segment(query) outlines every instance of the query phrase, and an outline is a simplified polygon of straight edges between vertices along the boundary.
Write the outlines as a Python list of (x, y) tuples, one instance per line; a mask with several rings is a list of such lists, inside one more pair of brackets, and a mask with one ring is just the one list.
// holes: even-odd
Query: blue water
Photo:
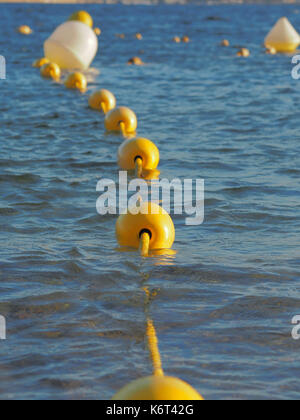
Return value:
[[(42, 44), (57, 25), (65, 20), (77, 6), (25, 5), (1, 5), (0, 53), (7, 59), (7, 80), (0, 80), (0, 146), (0, 220), (1, 240), (0, 263), (0, 312), (7, 320), (7, 341), (0, 341), (0, 399), (108, 399), (127, 382), (152, 373), (145, 337), (145, 309), (143, 286), (157, 293), (150, 306), (150, 314), (156, 327), (165, 372), (187, 381), (208, 399), (234, 399), (299, 398), (300, 343), (291, 338), (291, 318), (300, 313), (299, 269), (300, 197), (299, 191), (300, 159), (299, 155), (300, 83), (291, 78), (291, 56), (266, 56), (262, 47), (264, 37), (278, 18), (285, 14), (300, 31), (300, 7), (251, 5), (217, 6), (85, 6), (102, 30), (98, 55), (92, 66), (100, 73), (89, 86), (87, 94), (82, 95), (40, 78), (39, 71), (30, 67), (33, 61), (43, 55)], [(185, 215), (173, 217), (176, 228), (175, 255), (141, 259), (137, 252), (120, 252), (114, 234), (116, 216), (100, 217), (96, 211), (96, 185), (100, 177), (118, 179), (116, 152), (122, 138), (104, 133), (103, 116), (90, 110), (87, 105), (88, 94), (98, 87), (114, 91), (119, 104), (131, 107), (139, 117), (139, 134), (156, 142), (160, 149), (162, 178), (204, 178), (206, 183), (205, 222), (199, 227), (185, 226)], [(17, 35), (15, 28), (28, 23), (35, 31), (30, 37)], [(147, 65), (143, 67), (126, 66), (127, 59), (139, 54)], [(235, 55), (239, 45), (251, 49), (250, 59), (239, 59)], [(176, 35), (189, 35), (190, 44), (176, 44), (170, 41)], [(225, 38), (230, 40), (231, 48), (221, 48), (218, 43)], [(137, 32), (143, 33), (143, 41), (137, 41), (133, 35)], [(115, 33), (126, 33), (123, 41)]]

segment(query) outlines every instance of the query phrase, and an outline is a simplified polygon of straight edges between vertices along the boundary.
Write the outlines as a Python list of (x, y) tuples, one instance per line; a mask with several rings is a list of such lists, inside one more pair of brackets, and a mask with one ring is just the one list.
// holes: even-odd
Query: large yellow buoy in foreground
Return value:
[(118, 107), (111, 111), (106, 115), (105, 122), (105, 126), (106, 130), (111, 131), (121, 131), (124, 135), (131, 134), (135, 133), (137, 126), (137, 118), (135, 113), (130, 109), (126, 107)]
[(104, 114), (112, 110), (116, 107), (116, 99), (114, 95), (109, 91), (105, 89), (103, 89), (93, 93), (89, 98), (89, 106), (93, 109), (104, 112)]
[(91, 16), (88, 12), (84, 11), (77, 11), (70, 16), (68, 20), (71, 21), (79, 21), (87, 25), (91, 28), (93, 27), (93, 20)]
[(86, 91), (87, 85), (87, 80), (84, 74), (83, 74), (79, 72), (75, 72), (71, 74), (70, 74), (65, 82), (65, 86), (69, 89), (77, 89), (81, 91), (82, 92)]
[(139, 379), (126, 386), (117, 393), (113, 398), (113, 400), (203, 400), (203, 397), (187, 383), (174, 377), (164, 376), (153, 376), (155, 375)]
[(286, 17), (279, 19), (278, 21), (269, 33), (265, 39), (265, 46), (268, 48), (274, 48), (277, 52), (286, 53), (291, 53), (295, 51), (300, 44), (300, 36), (298, 32), (294, 28)]
[(61, 71), (59, 66), (55, 63), (48, 63), (41, 67), (41, 73), (42, 77), (51, 79), (51, 78), (56, 81), (57, 81), (60, 79), (61, 75)]
[(175, 239), (175, 228), (172, 220), (168, 213), (160, 206), (154, 203), (145, 202), (141, 204), (139, 213), (135, 215), (130, 213), (119, 216), (116, 225), (116, 233), (119, 244), (124, 247), (129, 247), (139, 249), (141, 244), (141, 237), (144, 233), (148, 233), (150, 240), (148, 247), (150, 250), (159, 249), (167, 249), (172, 247)]
[(44, 65), (49, 63), (50, 62), (47, 58), (43, 57), (44, 58), (41, 58), (37, 60), (33, 63), (33, 67), (38, 68), (40, 68), (44, 66)]
[(23, 35), (29, 35), (33, 33), (32, 29), (28, 26), (27, 25), (23, 25), (18, 28), (18, 32)]
[[(113, 397), (113, 400), (203, 400), (201, 395), (187, 383), (177, 378), (168, 376), (164, 376), (164, 372), (162, 366), (161, 358), (158, 346), (158, 340), (153, 322), (152, 320), (148, 318), (146, 334), (148, 339), (148, 344), (150, 355), (153, 365), (153, 375), (148, 377), (137, 380), (132, 382), (126, 386)], [(143, 288), (146, 293), (146, 305), (148, 305), (151, 298), (148, 288)]]
[(159, 151), (156, 145), (151, 141), (144, 138), (128, 139), (119, 147), (118, 154), (118, 163), (121, 168), (127, 170), (133, 170), (136, 168), (137, 160), (140, 159), (141, 161), (141, 166), (142, 170), (147, 170), (151, 171), (156, 169), (159, 163), (160, 157)]

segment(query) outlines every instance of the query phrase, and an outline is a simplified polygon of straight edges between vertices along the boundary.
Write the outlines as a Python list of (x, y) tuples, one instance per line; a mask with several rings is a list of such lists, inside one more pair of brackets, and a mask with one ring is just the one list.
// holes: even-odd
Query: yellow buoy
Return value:
[(148, 377), (139, 379), (126, 386), (117, 393), (113, 398), (113, 400), (192, 400), (203, 400), (203, 397), (187, 383), (175, 377), (161, 376), (157, 376), (153, 375)]
[(87, 80), (84, 74), (83, 74), (79, 72), (75, 72), (75, 73), (70, 74), (65, 82), (65, 86), (70, 89), (77, 89), (83, 92), (86, 90), (87, 86)]
[(242, 48), (240, 49), (242, 50), (238, 51), (237, 56), (240, 57), (249, 57), (250, 55), (250, 51), (246, 48)]
[(139, 249), (141, 245), (141, 237), (145, 232), (150, 236), (149, 247), (150, 250), (161, 249), (168, 249), (172, 247), (175, 239), (175, 228), (172, 220), (169, 214), (161, 207), (155, 203), (143, 202), (139, 209), (139, 213), (135, 215), (130, 213), (119, 216), (116, 225), (116, 233), (119, 244), (123, 247), (129, 247)]
[(136, 39), (141, 40), (143, 39), (143, 37), (141, 33), (138, 33), (135, 35)]
[(48, 63), (41, 67), (41, 73), (42, 77), (47, 78), (51, 78), (56, 81), (57, 81), (60, 79), (61, 75), (61, 71), (59, 66), (55, 63)]
[(121, 131), (123, 135), (132, 134), (136, 132), (137, 126), (137, 118), (134, 112), (130, 109), (126, 107), (118, 107), (108, 113), (105, 118), (105, 124), (106, 130), (111, 131)]
[(116, 107), (116, 99), (114, 95), (109, 91), (105, 89), (104, 89), (97, 91), (92, 94), (89, 99), (89, 106), (93, 109), (104, 112), (104, 114), (112, 110)]
[(137, 138), (135, 139), (126, 140), (120, 147), (118, 151), (118, 163), (121, 168), (127, 170), (133, 170), (136, 168), (137, 160), (140, 159), (141, 161), (141, 166), (142, 170), (151, 171), (155, 170), (159, 164), (160, 156), (159, 151), (156, 145), (151, 141), (147, 139), (143, 138)]
[(182, 42), (185, 43), (189, 43), (190, 42), (190, 38), (187, 36), (183, 36), (182, 38)]
[(269, 33), (265, 39), (265, 46), (274, 48), (277, 52), (284, 53), (291, 53), (295, 51), (300, 44), (300, 36), (298, 32), (294, 28), (286, 17), (282, 17), (284, 18), (279, 19), (275, 25)]
[(102, 32), (100, 28), (96, 27), (95, 29), (94, 27), (94, 31), (97, 36), (100, 36)]
[(225, 39), (221, 42), (221, 46), (225, 47), (229, 47), (230, 46), (230, 42), (226, 39)]
[(44, 66), (44, 65), (49, 63), (50, 62), (47, 58), (43, 57), (45, 58), (41, 58), (37, 60), (33, 63), (33, 67), (38, 68), (40, 68)]
[(93, 27), (93, 20), (91, 16), (88, 12), (84, 11), (79, 11), (74, 13), (69, 17), (68, 21), (79, 21), (87, 25), (91, 28)]
[(130, 59), (129, 60), (127, 64), (129, 65), (133, 65), (140, 66), (144, 65), (144, 62), (140, 59), (142, 58), (136, 57), (134, 57)]
[(181, 38), (177, 36), (176, 35), (173, 39), (173, 42), (178, 43), (182, 42), (181, 41)]
[(18, 32), (23, 35), (29, 35), (33, 33), (32, 29), (28, 26), (27, 25), (23, 25), (18, 28)]
[(265, 52), (267, 52), (265, 53), (271, 55), (275, 55), (277, 54), (277, 50), (276, 49), (272, 47), (267, 47)]

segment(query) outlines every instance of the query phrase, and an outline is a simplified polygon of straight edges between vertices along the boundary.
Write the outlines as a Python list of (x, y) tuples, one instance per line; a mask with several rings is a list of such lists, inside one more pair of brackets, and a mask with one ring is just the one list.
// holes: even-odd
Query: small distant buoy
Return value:
[(272, 47), (267, 47), (265, 52), (267, 52), (265, 53), (271, 55), (275, 55), (277, 54), (277, 50), (276, 49)]
[(55, 63), (48, 63), (41, 67), (41, 73), (42, 77), (47, 78), (51, 78), (56, 81), (57, 81), (60, 79), (61, 75), (61, 71), (59, 66)]
[(50, 62), (47, 58), (43, 57), (45, 58), (41, 58), (37, 60), (33, 63), (33, 67), (36, 68), (40, 68), (44, 66), (44, 65), (49, 63)]
[(135, 133), (137, 128), (137, 118), (135, 113), (130, 109), (126, 107), (120, 107), (114, 109), (107, 114), (105, 118), (105, 126), (106, 130), (111, 131), (118, 131), (122, 132), (124, 136)]
[(105, 114), (112, 110), (116, 107), (116, 99), (114, 95), (109, 91), (105, 89), (104, 89), (97, 91), (92, 94), (89, 99), (89, 105), (92, 109), (96, 110), (101, 111)]
[(142, 58), (136, 57), (134, 57), (130, 59), (127, 64), (129, 65), (133, 65), (140, 66), (144, 65), (144, 62), (140, 59)]
[(116, 34), (116, 38), (117, 37), (121, 39), (125, 39), (125, 34)]
[(271, 30), (265, 39), (265, 46), (268, 48), (273, 47), (277, 52), (284, 53), (290, 53), (295, 51), (300, 44), (300, 35), (295, 29), (286, 17), (282, 17), (284, 18), (279, 19), (275, 25)]
[(173, 42), (177, 43), (181, 43), (181, 38), (177, 36), (176, 35), (173, 39)]
[(237, 56), (240, 57), (249, 57), (250, 55), (250, 51), (246, 48), (242, 48), (239, 52), (238, 50)]
[(202, 396), (193, 388), (185, 382), (175, 377), (161, 376), (157, 376), (153, 375), (145, 378), (142, 378), (132, 382), (119, 391), (112, 399), (115, 400), (177, 400), (184, 400), (204, 400)]
[(150, 171), (154, 171), (157, 167), (159, 163), (160, 157), (159, 151), (156, 145), (151, 141), (144, 138), (128, 139), (121, 145), (118, 151), (118, 163), (121, 168), (125, 170), (132, 170), (136, 169), (136, 175), (141, 178), (143, 170)]
[(141, 245), (141, 239), (143, 234), (146, 233), (149, 238), (148, 245), (148, 249), (152, 250), (172, 248), (175, 238), (175, 228), (172, 220), (169, 214), (161, 207), (155, 203), (143, 202), (140, 207), (140, 211), (138, 214), (134, 215), (130, 213), (119, 216), (116, 225), (116, 233), (118, 242), (121, 247), (129, 247), (139, 249)]
[(69, 17), (68, 21), (79, 21), (87, 25), (91, 28), (93, 28), (93, 20), (91, 16), (88, 12), (84, 11), (79, 11), (74, 13)]
[(141, 33), (138, 33), (135, 35), (136, 39), (141, 40), (143, 39), (143, 37)]
[(187, 36), (183, 36), (182, 38), (182, 42), (185, 43), (189, 43), (190, 42), (190, 38)]
[(96, 27), (95, 29), (94, 27), (94, 31), (97, 36), (100, 36), (102, 32), (100, 28)]
[(83, 92), (86, 90), (87, 86), (87, 80), (84, 74), (83, 74), (79, 72), (75, 72), (75, 73), (70, 74), (65, 82), (65, 86), (69, 89), (77, 89), (82, 92)]
[(29, 35), (33, 33), (32, 29), (28, 26), (27, 25), (23, 25), (18, 28), (18, 32), (23, 35)]
[(226, 39), (221, 42), (221, 46), (225, 47), (229, 47), (230, 46), (230, 42)]

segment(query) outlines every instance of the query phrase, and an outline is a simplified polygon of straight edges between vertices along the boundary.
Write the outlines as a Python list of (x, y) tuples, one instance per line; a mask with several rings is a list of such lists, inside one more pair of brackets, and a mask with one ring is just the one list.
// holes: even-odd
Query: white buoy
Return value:
[(58, 64), (62, 69), (71, 70), (77, 70), (84, 71), (88, 69), (96, 55), (98, 47), (98, 40), (96, 35), (92, 29), (87, 25), (78, 21), (68, 21), (58, 27), (48, 40), (44, 43), (45, 57), (51, 61)]
[(279, 19), (278, 21), (269, 33), (265, 39), (265, 44), (266, 48), (274, 48), (277, 52), (281, 52), (286, 53), (294, 52), (300, 44), (300, 35), (295, 29), (286, 17)]

